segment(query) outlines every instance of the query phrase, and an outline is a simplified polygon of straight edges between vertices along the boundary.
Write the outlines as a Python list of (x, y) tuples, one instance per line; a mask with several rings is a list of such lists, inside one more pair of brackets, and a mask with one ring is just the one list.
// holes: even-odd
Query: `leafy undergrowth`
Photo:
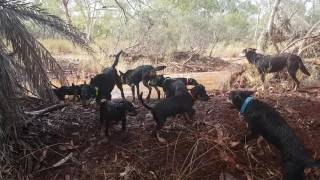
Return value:
[[(196, 112), (195, 121), (188, 121), (180, 117), (168, 119), (166, 125), (161, 134), (167, 140), (167, 144), (161, 144), (154, 137), (151, 132), (155, 125), (151, 115), (142, 106), (137, 117), (128, 117), (128, 132), (121, 132), (120, 125), (115, 125), (112, 130), (112, 135), (109, 141), (105, 141), (99, 134), (99, 127), (98, 114), (95, 109), (84, 108), (79, 104), (74, 103), (60, 110), (32, 120), (21, 135), (22, 141), (30, 147), (22, 150), (15, 147), (18, 158), (17, 162), (20, 166), (20, 171), (28, 174), (28, 178), (40, 180), (47, 179), (74, 179), (83, 180), (94, 179), (98, 180), (111, 179), (229, 179), (233, 177), (237, 179), (281, 179), (281, 165), (279, 153), (276, 149), (264, 142), (260, 143), (252, 142), (250, 148), (245, 149), (242, 145), (232, 149), (230, 143), (239, 140), (246, 133), (246, 124), (239, 119), (238, 113), (226, 100), (226, 94), (212, 91), (209, 102), (195, 102)], [(274, 93), (260, 99), (275, 107), (282, 114), (315, 159), (319, 159), (320, 147), (320, 128), (319, 115), (320, 105), (319, 92), (312, 94), (291, 93)], [(41, 109), (44, 105), (40, 102), (34, 102), (32, 106), (29, 102), (21, 102), (28, 105), (25, 110)], [(313, 171), (307, 171), (308, 179), (319, 179), (319, 172)]]

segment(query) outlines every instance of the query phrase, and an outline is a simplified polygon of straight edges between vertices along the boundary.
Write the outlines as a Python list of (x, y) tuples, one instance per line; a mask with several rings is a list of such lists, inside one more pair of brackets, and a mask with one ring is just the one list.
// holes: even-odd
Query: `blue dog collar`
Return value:
[(243, 103), (241, 107), (240, 112), (242, 115), (244, 113), (246, 109), (250, 102), (251, 103), (253, 99), (253, 98), (254, 97), (250, 96), (246, 98), (244, 103)]

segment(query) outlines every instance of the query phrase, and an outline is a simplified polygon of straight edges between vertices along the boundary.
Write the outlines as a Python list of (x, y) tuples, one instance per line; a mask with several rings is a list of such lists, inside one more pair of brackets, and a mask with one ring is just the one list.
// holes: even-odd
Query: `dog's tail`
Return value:
[(149, 106), (143, 101), (142, 97), (143, 93), (142, 92), (138, 95), (140, 96), (138, 97), (140, 101), (144, 107), (151, 111), (153, 110), (153, 108)]
[(305, 74), (309, 76), (310, 76), (310, 74), (307, 69), (304, 65), (300, 57), (299, 65), (299, 69)]
[(123, 51), (122, 50), (116, 54), (114, 63), (113, 63), (112, 67), (113, 69), (117, 66), (119, 59), (120, 56)]
[(156, 70), (154, 71), (159, 71), (165, 69), (167, 67), (165, 66), (160, 66), (153, 68)]

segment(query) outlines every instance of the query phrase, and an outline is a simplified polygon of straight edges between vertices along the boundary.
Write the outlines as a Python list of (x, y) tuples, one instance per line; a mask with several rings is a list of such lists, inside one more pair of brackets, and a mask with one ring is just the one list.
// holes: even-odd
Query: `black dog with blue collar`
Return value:
[(255, 93), (252, 91), (231, 91), (229, 97), (229, 99), (235, 108), (237, 108), (243, 116), (245, 121), (248, 123), (248, 129), (251, 133), (247, 135), (241, 142), (250, 141), (250, 140), (258, 138), (258, 136), (262, 136), (267, 142), (275, 146), (280, 152), (282, 158), (283, 164), (283, 180), (301, 180), (305, 179), (304, 170), (306, 168), (311, 168), (315, 167), (320, 168), (320, 162), (315, 162), (312, 158), (306, 151), (303, 144), (299, 140), (284, 118), (272, 107), (265, 103), (258, 100), (254, 100), (252, 96)]

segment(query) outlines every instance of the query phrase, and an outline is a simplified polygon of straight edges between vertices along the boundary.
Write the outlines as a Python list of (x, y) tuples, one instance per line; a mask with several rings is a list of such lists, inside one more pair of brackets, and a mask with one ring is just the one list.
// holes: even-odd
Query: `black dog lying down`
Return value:
[(84, 102), (92, 98), (95, 98), (96, 94), (96, 90), (95, 89), (84, 82), (84, 84), (78, 85), (74, 85), (73, 82), (71, 86), (63, 86), (59, 88), (52, 89), (54, 93), (58, 98), (60, 100), (65, 100), (65, 96), (68, 95), (72, 95), (74, 99), (79, 99)]
[(265, 74), (269, 73), (278, 72), (286, 68), (289, 74), (294, 81), (295, 85), (294, 86), (294, 91), (298, 88), (300, 83), (296, 77), (296, 74), (299, 68), (304, 74), (310, 76), (310, 74), (304, 65), (301, 58), (299, 56), (292, 54), (287, 53), (276, 55), (270, 56), (272, 55), (264, 55), (256, 53), (256, 49), (249, 48), (242, 50), (242, 53), (248, 60), (250, 64), (254, 64), (258, 70), (259, 74), (260, 72), (262, 82), (266, 81), (265, 80)]
[(74, 85), (73, 82), (71, 86), (61, 86), (60, 88), (56, 87), (55, 89), (52, 89), (54, 93), (58, 98), (60, 100), (65, 100), (65, 96), (67, 95), (71, 95), (75, 97), (72, 98), (78, 98), (79, 100), (80, 92), (80, 86), (76, 85)]
[[(133, 99), (134, 101), (135, 99), (135, 86), (137, 90), (137, 95), (138, 97), (140, 92), (139, 85), (139, 84), (142, 80), (143, 85), (148, 88), (149, 91), (147, 97), (148, 101), (150, 98), (150, 97), (152, 89), (148, 82), (154, 78), (156, 77), (156, 71), (162, 70), (166, 68), (166, 66), (162, 66), (154, 67), (150, 65), (144, 65), (134, 68), (136, 69), (128, 70), (127, 72), (123, 73), (120, 71), (120, 75), (122, 83), (125, 84), (129, 85), (131, 88)], [(155, 88), (156, 90), (158, 95), (158, 99), (160, 99), (160, 91), (156, 86)]]
[(121, 92), (121, 95), (123, 99), (125, 99), (122, 87), (122, 85), (120, 77), (117, 72), (116, 67), (117, 63), (118, 65), (119, 58), (122, 52), (121, 50), (116, 56), (115, 60), (112, 66), (103, 70), (103, 73), (97, 75), (93, 78), (92, 78), (90, 82), (90, 86), (99, 88), (98, 89), (97, 98), (96, 98), (99, 103), (102, 98), (106, 98), (107, 100), (111, 100), (111, 92), (116, 84), (117, 88), (118, 87)]
[(165, 142), (165, 140), (159, 137), (159, 131), (162, 127), (166, 121), (167, 117), (174, 116), (178, 114), (184, 114), (185, 119), (186, 117), (185, 113), (187, 113), (191, 119), (195, 113), (195, 109), (194, 111), (193, 107), (195, 100), (208, 101), (209, 98), (205, 90), (205, 87), (201, 85), (197, 85), (190, 90), (190, 92), (186, 91), (185, 92), (181, 92), (176, 96), (171, 97), (163, 100), (156, 104), (155, 106), (151, 107), (144, 103), (142, 99), (142, 93), (140, 94), (139, 99), (144, 107), (151, 111), (152, 115), (155, 120), (157, 125), (156, 128), (156, 135), (159, 141), (161, 142)]
[(315, 162), (307, 153), (304, 147), (300, 142), (293, 131), (286, 122), (275, 109), (264, 103), (260, 101), (252, 99), (251, 95), (255, 92), (247, 91), (232, 91), (230, 94), (229, 99), (232, 103), (243, 115), (245, 120), (248, 124), (249, 131), (252, 133), (248, 135), (241, 141), (242, 143), (261, 136), (280, 150), (283, 163), (284, 176), (283, 179), (286, 180), (300, 180), (304, 179), (304, 168), (320, 167), (320, 163)]
[(117, 100), (107, 101), (106, 99), (102, 99), (100, 105), (100, 120), (101, 132), (103, 132), (103, 124), (105, 124), (105, 136), (110, 136), (111, 134), (109, 128), (112, 123), (118, 123), (120, 120), (122, 123), (122, 130), (125, 131), (127, 122), (126, 117), (127, 114), (131, 116), (133, 116), (137, 115), (137, 113), (136, 109), (133, 104), (125, 100)]
[(167, 98), (174, 96), (177, 88), (183, 84), (185, 87), (189, 85), (191, 85), (195, 86), (200, 84), (194, 79), (192, 78), (175, 78), (165, 77), (162, 75), (158, 75), (157, 77), (151, 80), (149, 84), (154, 87), (159, 86), (157, 87), (162, 87), (166, 97)]

